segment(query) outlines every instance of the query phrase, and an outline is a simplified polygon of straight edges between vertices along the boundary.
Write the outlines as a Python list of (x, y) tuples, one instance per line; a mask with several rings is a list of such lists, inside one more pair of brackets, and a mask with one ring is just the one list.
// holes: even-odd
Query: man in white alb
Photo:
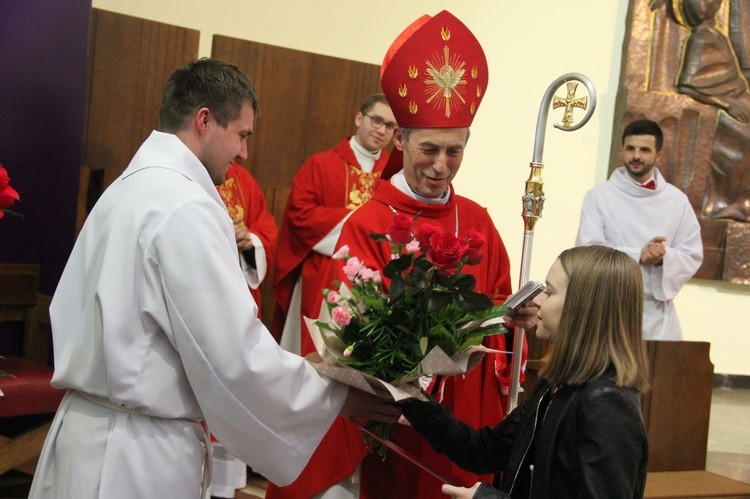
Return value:
[(85, 222), (50, 305), (56, 370), (51, 384), (68, 390), (53, 421), (33, 481), (30, 497), (68, 499), (196, 498), (207, 493), (211, 464), (208, 441), (200, 421), (234, 454), (270, 480), (284, 484), (295, 479), (338, 414), (394, 421), (399, 409), (319, 375), (304, 359), (282, 350), (257, 318), (257, 309), (239, 265), (233, 223), (215, 187), (223, 182), (232, 162), (247, 158), (247, 139), (252, 133), (259, 100), (249, 79), (240, 69), (217, 59), (201, 59), (171, 73), (162, 100), (159, 128), (143, 144), (123, 174), (104, 192)]
[(644, 284), (644, 340), (681, 340), (683, 336), (673, 301), (675, 296), (700, 267), (703, 257), (700, 226), (694, 210), (685, 194), (666, 180), (655, 166), (662, 153), (663, 133), (657, 123), (649, 120), (637, 120), (627, 125), (622, 136), (621, 160), (623, 165), (615, 170), (607, 181), (589, 190), (584, 197), (576, 242), (577, 246), (600, 244), (612, 247), (625, 252), (640, 263)]

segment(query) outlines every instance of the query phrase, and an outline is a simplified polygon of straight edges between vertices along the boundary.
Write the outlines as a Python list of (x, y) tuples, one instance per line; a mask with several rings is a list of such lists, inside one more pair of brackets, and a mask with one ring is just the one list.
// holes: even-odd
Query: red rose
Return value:
[(428, 252), (427, 257), (434, 265), (449, 274), (455, 273), (457, 264), (466, 256), (469, 248), (469, 243), (464, 240), (460, 240), (449, 233), (434, 233), (430, 240), (431, 247)]
[(478, 231), (474, 229), (470, 229), (467, 234), (467, 239), (469, 247), (467, 254), (468, 262), (471, 265), (476, 265), (482, 260), (481, 247), (486, 243), (486, 237)]
[(12, 205), (16, 201), (20, 200), (19, 194), (11, 187), (9, 185), (10, 178), (6, 170), (0, 165), (0, 219), (5, 215), (2, 210)]
[(420, 245), (420, 248), (423, 252), (428, 250), (431, 244), (430, 241), (431, 237), (435, 234), (439, 234), (443, 232), (442, 228), (438, 226), (428, 223), (426, 223), (417, 228), (415, 236)]
[(413, 218), (407, 215), (401, 214), (395, 215), (391, 226), (386, 233), (386, 235), (393, 244), (406, 244), (412, 240), (411, 227), (413, 220)]

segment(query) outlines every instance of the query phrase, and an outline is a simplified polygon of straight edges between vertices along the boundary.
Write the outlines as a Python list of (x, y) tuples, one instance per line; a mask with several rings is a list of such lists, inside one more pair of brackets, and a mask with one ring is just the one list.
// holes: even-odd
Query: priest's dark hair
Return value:
[(629, 136), (640, 135), (650, 135), (655, 137), (656, 152), (660, 152), (663, 146), (663, 133), (659, 125), (654, 121), (646, 119), (639, 119), (641, 120), (636, 120), (627, 125), (623, 132), (621, 142), (624, 146), (625, 138)]
[(552, 351), (548, 364), (540, 371), (541, 376), (554, 384), (561, 383), (578, 386), (603, 375), (610, 369), (614, 369), (613, 379), (617, 386), (634, 388), (643, 394), (649, 387), (649, 373), (646, 347), (642, 337), (643, 299), (643, 282), (639, 264), (624, 252), (604, 246), (592, 245), (571, 248), (562, 252), (558, 259), (568, 279), (568, 284), (559, 325), (553, 341)]
[(384, 94), (380, 93), (375, 93), (367, 97), (362, 103), (359, 110), (363, 115), (368, 113), (377, 103), (382, 103), (389, 107), (389, 104)]
[(256, 115), (259, 115), (259, 101), (257, 93), (249, 77), (237, 67), (222, 60), (213, 58), (200, 58), (175, 71), (169, 76), (163, 93), (160, 114), (159, 131), (173, 133), (182, 129), (190, 118), (200, 109), (204, 107), (208, 108), (218, 124), (225, 127), (240, 115), (243, 104), (247, 102), (251, 104)]

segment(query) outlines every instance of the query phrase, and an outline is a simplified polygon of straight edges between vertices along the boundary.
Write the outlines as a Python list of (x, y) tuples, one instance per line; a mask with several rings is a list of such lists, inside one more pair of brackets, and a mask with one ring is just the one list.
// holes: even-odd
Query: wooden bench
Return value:
[(38, 423), (39, 415), (53, 415), (66, 391), (53, 388), (50, 383), (54, 369), (47, 365), (51, 332), (49, 320), (49, 297), (37, 294), (40, 265), (28, 264), (0, 264), (0, 321), (23, 324), (24, 332), (23, 357), (8, 357), (0, 359), (0, 369), (12, 375), (0, 379), (0, 422), (10, 418), (27, 418), (34, 422), (32, 428), (21, 433), (12, 435), (0, 434), (0, 475), (13, 468), (28, 474), (34, 474), (37, 459), (49, 428), (49, 422)]
[(694, 471), (676, 471), (652, 472), (648, 474), (644, 499), (651, 499), (667, 498), (672, 499), (697, 499), (718, 497), (723, 498), (750, 498), (750, 484), (724, 477), (707, 471), (696, 470)]

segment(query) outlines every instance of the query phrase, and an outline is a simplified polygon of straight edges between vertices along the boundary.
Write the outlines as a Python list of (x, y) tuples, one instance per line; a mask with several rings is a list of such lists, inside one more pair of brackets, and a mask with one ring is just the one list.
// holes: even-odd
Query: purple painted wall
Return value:
[[(74, 243), (76, 210), (83, 141), (88, 70), (87, 72), (91, 9), (91, 0), (0, 0), (0, 163), (8, 170), (12, 185), (19, 193), (22, 200), (10, 209), (24, 214), (24, 219), (7, 215), (0, 220), (0, 263), (41, 263), (40, 292), (47, 294), (53, 293)], [(0, 355), (5, 349), (0, 338)]]
[(86, 100), (88, 50), (91, 12), (91, 0), (0, 0), (0, 162), (9, 172), (12, 186), (19, 192), (22, 201), (11, 208), (24, 214), (24, 219), (5, 215), (0, 221), (0, 261), (7, 263), (38, 263), (42, 264), (40, 288), (43, 293), (52, 294), (74, 243), (76, 210), (83, 141)]

